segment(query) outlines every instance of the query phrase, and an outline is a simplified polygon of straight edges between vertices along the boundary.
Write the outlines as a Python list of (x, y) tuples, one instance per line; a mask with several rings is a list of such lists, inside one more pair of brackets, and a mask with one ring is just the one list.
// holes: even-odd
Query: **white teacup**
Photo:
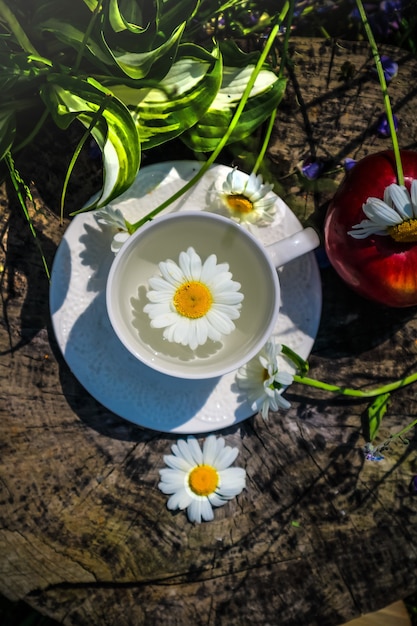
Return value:
[[(252, 234), (228, 218), (212, 213), (200, 211), (181, 211), (156, 218), (137, 230), (120, 249), (113, 262), (108, 277), (106, 295), (107, 310), (113, 329), (124, 346), (140, 361), (161, 373), (185, 379), (200, 379), (218, 377), (237, 369), (256, 355), (271, 336), (278, 316), (280, 301), (280, 286), (276, 268), (316, 248), (319, 244), (319, 237), (312, 228), (303, 229), (293, 235), (265, 247)], [(177, 263), (181, 252), (190, 248), (194, 249), (203, 261), (212, 254), (216, 255), (218, 264), (227, 262), (234, 281), (241, 283), (240, 291), (244, 296), (234, 330), (217, 341), (209, 340), (195, 349), (164, 339), (162, 328), (152, 328), (150, 318), (143, 309), (148, 303), (149, 280), (159, 273), (159, 263), (171, 259)]]

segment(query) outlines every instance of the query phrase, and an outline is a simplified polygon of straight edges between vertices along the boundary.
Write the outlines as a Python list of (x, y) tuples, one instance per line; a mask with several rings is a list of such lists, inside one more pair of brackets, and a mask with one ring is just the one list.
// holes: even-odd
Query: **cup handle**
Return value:
[(320, 245), (320, 239), (316, 231), (312, 227), (308, 227), (267, 246), (266, 245), (266, 250), (273, 264), (277, 268), (308, 252), (312, 251)]

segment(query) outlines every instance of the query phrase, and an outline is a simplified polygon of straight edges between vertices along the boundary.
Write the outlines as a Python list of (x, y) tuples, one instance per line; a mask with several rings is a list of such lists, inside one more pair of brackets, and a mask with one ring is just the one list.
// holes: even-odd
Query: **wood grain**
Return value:
[[(287, 413), (272, 414), (266, 423), (258, 415), (221, 434), (240, 451), (237, 464), (247, 469), (247, 489), (236, 499), (216, 511), (213, 523), (192, 526), (181, 511), (174, 514), (166, 509), (166, 498), (158, 489), (158, 471), (174, 440), (173, 436), (142, 430), (108, 411), (87, 394), (69, 370), (56, 345), (51, 328), (48, 307), (48, 284), (37, 248), (10, 190), (3, 184), (1, 199), (1, 279), (2, 313), (0, 339), (0, 448), (0, 592), (14, 600), (21, 599), (67, 626), (238, 625), (333, 626), (382, 607), (417, 590), (417, 497), (409, 491), (410, 478), (417, 473), (416, 438), (411, 434), (409, 445), (394, 445), (383, 461), (375, 463), (364, 460), (362, 422), (367, 402), (338, 398), (294, 384), (286, 395), (293, 405)], [(293, 173), (299, 160), (313, 148), (333, 166), (346, 156), (358, 157), (389, 144), (372, 135), (372, 121), (378, 110), (377, 88), (368, 71), (369, 57), (364, 46), (341, 44), (333, 51), (326, 42), (293, 40), (294, 65), (285, 100), (280, 108), (269, 156), (273, 171), (287, 177), (281, 181), (293, 206), (319, 222), (332, 189), (306, 191)], [(310, 361), (312, 377), (361, 388), (375, 386), (414, 371), (417, 366), (417, 309), (392, 310), (364, 301), (343, 285), (330, 267), (322, 268), (323, 310), (321, 326)], [(38, 208), (33, 220), (47, 259), (51, 262), (68, 220), (67, 214), (87, 200), (100, 183), (99, 169), (85, 158), (76, 174), (63, 227), (59, 220), (59, 198), (65, 166), (61, 135), (57, 135), (57, 153), (45, 155), (45, 145), (18, 158), (19, 170), (32, 181)], [(417, 63), (404, 55), (393, 100), (402, 120), (400, 137), (404, 147), (416, 147), (416, 73)], [(382, 438), (416, 418), (415, 387), (393, 394), (381, 434)], [(340, 82), (336, 73), (348, 57), (358, 70), (350, 83)], [(296, 106), (297, 93), (302, 94), (304, 106)]]

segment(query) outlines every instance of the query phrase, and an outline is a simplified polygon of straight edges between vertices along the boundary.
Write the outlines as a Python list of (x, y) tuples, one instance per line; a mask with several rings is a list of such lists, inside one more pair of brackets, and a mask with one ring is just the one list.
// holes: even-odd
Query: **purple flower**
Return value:
[(257, 11), (247, 11), (242, 17), (242, 23), (247, 27), (253, 27), (257, 25), (258, 24), (260, 15)]
[(353, 168), (357, 162), (355, 159), (350, 158), (346, 158), (344, 162), (344, 168), (347, 173), (349, 171)]
[[(369, 23), (375, 36), (380, 37), (387, 37), (391, 34), (399, 30), (402, 15), (400, 14), (403, 7), (403, 2), (400, 0), (396, 1), (386, 1), (370, 3), (366, 3), (363, 5), (368, 16)], [(357, 7), (354, 7), (350, 15), (355, 20), (360, 20), (360, 16)]]
[(375, 446), (371, 443), (366, 443), (363, 450), (365, 455), (365, 459), (371, 461), (380, 461), (384, 460), (384, 456), (380, 454), (379, 447)]
[(417, 495), (417, 475), (414, 475), (410, 483), (410, 491), (413, 495)]
[(324, 165), (321, 161), (317, 159), (313, 159), (312, 157), (308, 157), (301, 166), (301, 174), (309, 180), (316, 180), (320, 175), (323, 169)]
[[(390, 137), (390, 131), (387, 117), (384, 112), (378, 119), (376, 130), (378, 134), (382, 137)], [(393, 114), (394, 127), (396, 131), (399, 125), (398, 118)]]
[[(398, 64), (389, 57), (385, 55), (381, 55), (381, 62), (386, 82), (390, 82), (398, 73)], [(376, 68), (373, 66), (372, 70), (376, 75)]]

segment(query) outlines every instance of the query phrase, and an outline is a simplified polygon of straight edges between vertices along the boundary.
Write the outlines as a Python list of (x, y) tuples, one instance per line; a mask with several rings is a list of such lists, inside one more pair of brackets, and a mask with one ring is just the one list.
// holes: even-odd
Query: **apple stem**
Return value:
[(371, 48), (383, 96), (384, 104), (392, 142), (397, 172), (397, 180), (399, 185), (404, 186), (404, 176), (398, 140), (393, 117), (392, 109), (387, 87), (386, 81), (378, 48), (363, 5), (362, 0), (356, 0), (356, 2), (363, 25)]

